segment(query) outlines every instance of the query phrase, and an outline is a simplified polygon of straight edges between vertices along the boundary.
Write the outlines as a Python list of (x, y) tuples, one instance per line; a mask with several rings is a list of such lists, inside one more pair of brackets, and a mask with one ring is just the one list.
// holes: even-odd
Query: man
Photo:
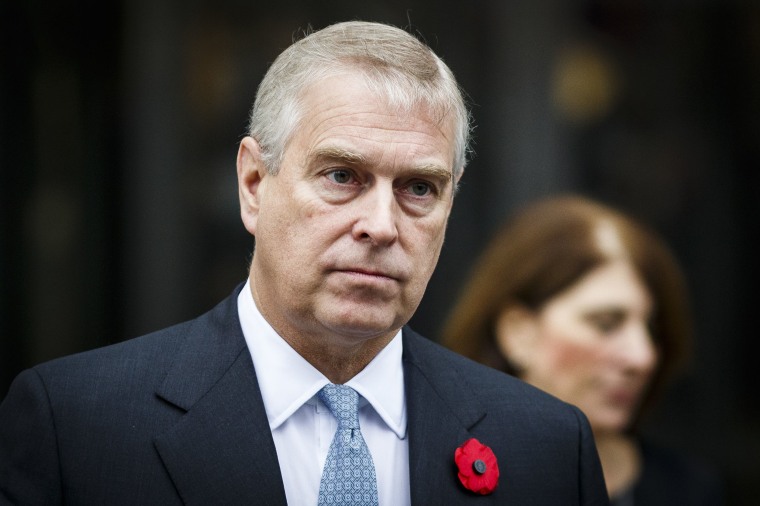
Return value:
[(470, 119), (451, 71), (426, 46), (402, 30), (376, 23), (350, 22), (330, 26), (295, 43), (276, 60), (260, 85), (252, 114), (250, 135), (241, 141), (237, 162), (242, 222), (256, 240), (249, 278), (232, 296), (198, 319), (134, 340), (41, 365), (20, 374), (0, 408), (0, 501), (12, 504), (264, 504), (271, 505), (364, 504), (606, 504), (606, 494), (594, 443), (586, 419), (578, 410), (501, 373), (479, 366), (434, 344), (404, 326), (417, 307), (439, 256), (455, 188), (465, 165)]

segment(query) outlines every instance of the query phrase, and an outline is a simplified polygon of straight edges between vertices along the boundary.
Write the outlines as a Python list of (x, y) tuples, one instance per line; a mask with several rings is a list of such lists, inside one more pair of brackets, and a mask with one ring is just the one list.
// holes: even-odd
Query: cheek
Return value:
[(268, 220), (270, 234), (276, 242), (288, 251), (290, 255), (297, 256), (301, 253), (317, 249), (316, 243), (322, 239), (343, 220), (341, 214), (335, 210), (321, 204), (315, 199), (307, 199), (295, 192), (291, 195), (279, 195), (280, 201), (269, 209), (269, 215), (264, 215)]
[(568, 376), (576, 376), (579, 380), (592, 374), (594, 370), (598, 367), (602, 357), (599, 347), (590, 342), (581, 342), (567, 337), (547, 335), (544, 339), (542, 349), (538, 352), (545, 357), (545, 371), (549, 374)]
[(537, 348), (533, 357), (534, 367), (529, 370), (525, 379), (529, 382), (568, 402), (577, 405), (584, 411), (589, 408), (588, 399), (589, 394), (595, 391), (600, 363), (598, 351), (588, 344), (584, 344), (557, 337), (552, 338), (544, 335), (542, 345)]
[(447, 213), (440, 212), (432, 216), (419, 219), (405, 219), (400, 225), (399, 233), (406, 245), (405, 249), (411, 253), (422, 262), (427, 261), (432, 271), (436, 264), (445, 239)]
[(558, 341), (552, 348), (550, 354), (556, 367), (564, 369), (577, 367), (594, 362), (596, 354), (589, 346), (570, 342)]

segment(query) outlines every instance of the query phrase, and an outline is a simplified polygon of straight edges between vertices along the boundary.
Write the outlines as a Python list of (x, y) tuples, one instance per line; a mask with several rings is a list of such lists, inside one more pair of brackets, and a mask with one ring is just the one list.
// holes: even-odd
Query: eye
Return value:
[(595, 329), (604, 334), (609, 334), (619, 329), (622, 325), (625, 319), (625, 315), (620, 311), (606, 311), (608, 312), (593, 313), (586, 315), (586, 321), (592, 325)]
[(420, 180), (416, 180), (405, 184), (399, 189), (403, 192), (411, 195), (414, 197), (428, 197), (439, 192), (438, 187), (434, 184), (428, 181)]
[(350, 171), (343, 169), (336, 169), (331, 171), (326, 174), (327, 178), (338, 184), (346, 184), (350, 182), (352, 178), (352, 175)]
[(416, 196), (426, 196), (432, 192), (432, 188), (430, 184), (423, 182), (415, 182), (410, 184), (408, 188), (411, 193)]

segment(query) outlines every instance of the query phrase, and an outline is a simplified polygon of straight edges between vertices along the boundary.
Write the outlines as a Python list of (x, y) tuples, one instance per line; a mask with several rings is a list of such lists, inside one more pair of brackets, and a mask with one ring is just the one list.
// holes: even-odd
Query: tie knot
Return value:
[(337, 419), (339, 429), (359, 429), (358, 410), (358, 393), (349, 386), (332, 384), (328, 384), (323, 387), (317, 395), (320, 399)]

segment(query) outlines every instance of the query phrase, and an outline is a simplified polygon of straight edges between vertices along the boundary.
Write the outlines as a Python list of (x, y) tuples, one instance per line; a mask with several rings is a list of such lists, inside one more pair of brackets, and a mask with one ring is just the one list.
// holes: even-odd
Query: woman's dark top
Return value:
[(631, 488), (616, 496), (611, 498), (610, 506), (723, 506), (725, 502), (722, 482), (715, 471), (704, 463), (689, 458), (672, 450), (646, 442), (640, 442), (643, 466), (641, 475)]

